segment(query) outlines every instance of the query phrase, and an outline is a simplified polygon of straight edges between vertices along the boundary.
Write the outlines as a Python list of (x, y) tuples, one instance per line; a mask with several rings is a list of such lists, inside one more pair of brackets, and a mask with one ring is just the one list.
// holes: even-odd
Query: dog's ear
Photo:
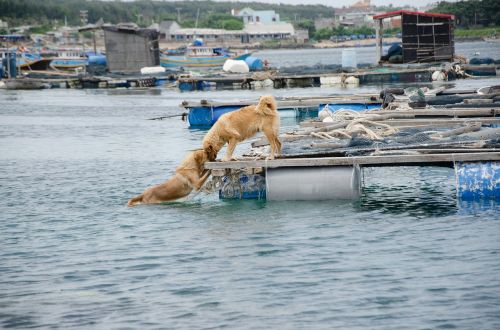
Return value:
[(200, 164), (204, 163), (206, 160), (205, 154), (206, 156), (206, 154), (204, 150), (196, 150), (198, 151), (194, 151), (194, 158), (197, 163)]

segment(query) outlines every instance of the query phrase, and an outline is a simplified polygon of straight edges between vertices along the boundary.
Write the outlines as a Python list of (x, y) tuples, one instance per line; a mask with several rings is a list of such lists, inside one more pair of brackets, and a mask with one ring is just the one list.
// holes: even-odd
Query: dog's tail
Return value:
[(273, 96), (272, 95), (268, 95), (266, 96), (262, 96), (260, 99), (256, 109), (257, 111), (262, 113), (265, 115), (275, 115), (277, 111), (277, 105), (275, 100)]
[(142, 203), (143, 198), (143, 194), (139, 195), (128, 200), (127, 206), (134, 206)]

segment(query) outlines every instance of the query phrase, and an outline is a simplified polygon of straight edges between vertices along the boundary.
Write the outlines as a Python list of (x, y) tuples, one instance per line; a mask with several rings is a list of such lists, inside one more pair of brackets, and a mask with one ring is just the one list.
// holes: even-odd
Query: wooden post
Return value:
[(382, 53), (382, 34), (383, 36), (382, 30), (383, 26), (382, 21), (382, 19), (380, 19), (379, 18), (378, 23), (376, 26), (376, 51), (377, 63), (379, 63), (381, 59)]

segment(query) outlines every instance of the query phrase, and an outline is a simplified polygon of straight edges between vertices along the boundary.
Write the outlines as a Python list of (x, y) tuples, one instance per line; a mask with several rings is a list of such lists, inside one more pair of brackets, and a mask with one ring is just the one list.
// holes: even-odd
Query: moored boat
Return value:
[(42, 52), (41, 55), (43, 58), (51, 58), (50, 67), (57, 70), (71, 70), (85, 67), (87, 65), (93, 60), (96, 61), (105, 62), (106, 60), (105, 55), (98, 53), (90, 52), (86, 52), (82, 50), (76, 49), (58, 49), (56, 50), (50, 50)]
[(162, 54), (160, 57), (160, 62), (161, 66), (166, 67), (221, 67), (227, 59), (243, 60), (252, 54), (248, 53), (242, 54), (240, 55), (232, 53), (221, 47), (191, 46), (186, 49), (185, 54), (177, 55), (172, 55)]

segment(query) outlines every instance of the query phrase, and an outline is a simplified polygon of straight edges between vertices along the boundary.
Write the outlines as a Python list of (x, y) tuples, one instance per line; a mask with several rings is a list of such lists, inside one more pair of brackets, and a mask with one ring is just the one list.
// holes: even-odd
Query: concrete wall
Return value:
[(108, 67), (109, 71), (114, 72), (137, 72), (143, 67), (160, 65), (159, 56), (159, 47), (158, 40), (159, 34), (157, 31), (144, 29), (140, 30), (108, 28), (103, 31), (105, 31), (105, 44)]

